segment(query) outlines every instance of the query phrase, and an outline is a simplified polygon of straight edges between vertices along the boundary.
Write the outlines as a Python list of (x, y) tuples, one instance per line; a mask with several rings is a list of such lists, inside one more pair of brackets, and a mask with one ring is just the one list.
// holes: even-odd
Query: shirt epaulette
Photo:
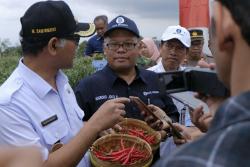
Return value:
[(1, 84), (0, 91), (0, 104), (5, 104), (10, 102), (13, 95), (13, 94), (19, 90), (23, 84), (23, 79), (21, 78), (16, 78), (13, 80), (12, 81), (10, 77), (10, 80), (8, 80), (4, 83), (3, 84), (2, 86)]

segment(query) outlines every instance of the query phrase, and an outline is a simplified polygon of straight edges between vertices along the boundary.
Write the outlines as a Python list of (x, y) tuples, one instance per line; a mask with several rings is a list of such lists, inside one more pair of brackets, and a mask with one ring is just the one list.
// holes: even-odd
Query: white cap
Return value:
[(176, 26), (168, 26), (166, 30), (164, 32), (161, 39), (163, 41), (167, 41), (173, 39), (177, 39), (184, 45), (189, 48), (191, 44), (191, 39), (189, 31), (185, 28), (178, 25)]

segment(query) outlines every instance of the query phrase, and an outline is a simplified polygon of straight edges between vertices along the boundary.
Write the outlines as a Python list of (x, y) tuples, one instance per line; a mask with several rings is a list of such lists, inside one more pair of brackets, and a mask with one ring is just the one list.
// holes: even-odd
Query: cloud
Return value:
[[(104, 0), (93, 0), (89, 1), (81, 0), (65, 0), (66, 3), (68, 3), (74, 14), (76, 18), (80, 21), (88, 22), (92, 22), (95, 16), (102, 14), (106, 14), (110, 20), (120, 14), (128, 16), (136, 22), (141, 32), (142, 36), (152, 37), (156, 37), (160, 38), (161, 34), (168, 25), (178, 24), (178, 0)], [(29, 6), (38, 1), (30, 0), (10, 0), (8, 1), (4, 0), (0, 0), (0, 39), (8, 38), (13, 44), (18, 43), (19, 39), (18, 33), (21, 27), (20, 22), (20, 18), (28, 8)]]
[[(134, 15), (143, 18), (150, 18), (148, 19), (155, 18), (161, 19), (168, 18), (173, 18), (173, 16), (176, 20), (178, 16), (178, 0), (126, 0), (120, 1), (122, 0), (104, 0), (106, 1), (100, 0), (92, 0), (92, 1), (88, 3), (91, 4), (97, 8), (99, 9), (103, 9), (108, 11), (114, 15), (122, 14), (125, 15)], [(83, 7), (86, 3), (86, 2), (80, 0), (76, 0), (77, 4), (82, 4)]]

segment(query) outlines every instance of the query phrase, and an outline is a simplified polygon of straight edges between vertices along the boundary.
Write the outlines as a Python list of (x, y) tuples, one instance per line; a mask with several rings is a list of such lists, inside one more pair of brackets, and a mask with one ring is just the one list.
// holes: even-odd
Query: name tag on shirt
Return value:
[(41, 122), (41, 125), (44, 127), (57, 120), (58, 119), (57, 115), (53, 115), (55, 116), (52, 116), (45, 120)]

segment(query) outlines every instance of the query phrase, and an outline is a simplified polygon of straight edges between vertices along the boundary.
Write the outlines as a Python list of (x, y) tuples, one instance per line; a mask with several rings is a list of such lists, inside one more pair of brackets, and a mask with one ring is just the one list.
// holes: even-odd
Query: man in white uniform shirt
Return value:
[[(156, 65), (148, 69), (157, 73), (160, 73), (170, 71), (184, 70), (186, 68), (181, 66), (181, 65), (188, 53), (190, 45), (191, 45), (191, 39), (189, 31), (185, 28), (178, 25), (179, 26), (169, 26), (164, 32), (161, 39), (160, 54), (162, 58), (160, 62)], [(194, 100), (196, 100), (193, 96), (193, 92), (184, 92), (180, 93), (176, 93), (171, 95), (173, 96), (179, 99), (180, 100), (173, 99), (173, 101), (177, 108), (180, 114), (180, 123), (186, 126), (187, 127), (192, 127), (192, 128), (189, 129), (192, 131), (198, 129), (192, 126), (193, 125), (191, 121), (189, 113), (189, 108), (183, 103), (187, 103), (187, 98)], [(170, 138), (165, 144), (161, 144), (161, 147), (160, 152), (169, 153), (175, 148), (172, 138)], [(182, 97), (181, 99), (179, 98)]]
[[(185, 58), (188, 53), (188, 48), (189, 48), (191, 44), (191, 40), (189, 31), (185, 28), (178, 25), (179, 26), (169, 26), (164, 32), (161, 39), (160, 54), (162, 58), (160, 62), (156, 65), (147, 69), (158, 73), (163, 73), (161, 72), (171, 71), (182, 70), (185, 68), (181, 66), (181, 64)], [(185, 106), (177, 100), (173, 99), (174, 102), (179, 112), (184, 109)], [(187, 126), (191, 126), (192, 124), (188, 114), (185, 118), (185, 125)]]
[(52, 166), (59, 167), (63, 166), (70, 167), (74, 166), (85, 167), (90, 166), (88, 157), (84, 156), (90, 146), (95, 140), (100, 132), (113, 126), (123, 119), (125, 105), (123, 104), (130, 101), (126, 98), (118, 98), (105, 102), (84, 125), (82, 120), (84, 116), (84, 112), (79, 108), (73, 91), (68, 82), (67, 78), (60, 69), (71, 68), (73, 64), (73, 59), (80, 37), (92, 34), (88, 30), (89, 24), (76, 22), (68, 5), (62, 1), (42, 1), (34, 4), (25, 12), (24, 16), (20, 19), (22, 27), (20, 34), (23, 53), (23, 58), (21, 58), (17, 67), (11, 75), (0, 88), (0, 145), (27, 146), (38, 146), (43, 154), (44, 166)]

